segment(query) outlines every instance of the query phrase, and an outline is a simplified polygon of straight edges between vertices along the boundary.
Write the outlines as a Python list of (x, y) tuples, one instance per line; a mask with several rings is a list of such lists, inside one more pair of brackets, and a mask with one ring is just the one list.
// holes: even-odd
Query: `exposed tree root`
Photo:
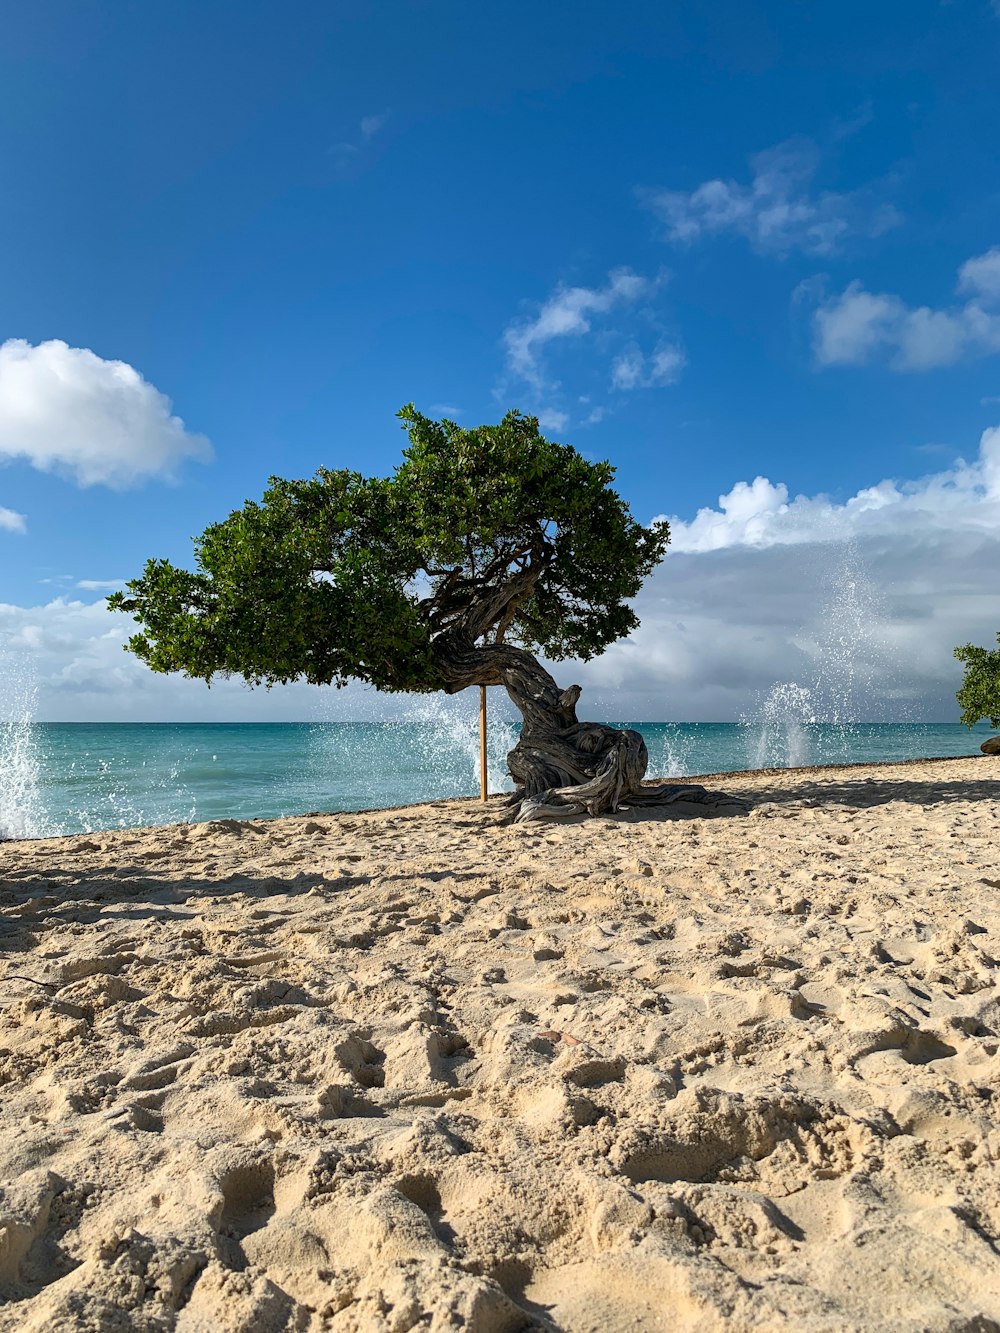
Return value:
[(528, 651), (503, 644), (479, 646), (452, 637), (438, 641), (436, 652), (451, 693), (475, 685), (502, 685), (524, 718), (520, 739), (508, 757), (508, 766), (517, 788), (511, 800), (517, 822), (609, 813), (624, 807), (661, 806), (681, 800), (703, 806), (705, 813), (740, 813), (748, 807), (738, 799), (688, 784), (643, 784), (649, 757), (643, 737), (637, 731), (577, 720), (576, 707), (581, 691), (576, 684), (561, 692), (551, 676)]

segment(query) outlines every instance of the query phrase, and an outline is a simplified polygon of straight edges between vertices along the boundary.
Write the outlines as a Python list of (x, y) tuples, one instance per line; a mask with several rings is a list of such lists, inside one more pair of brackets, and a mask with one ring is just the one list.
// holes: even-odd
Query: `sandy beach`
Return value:
[(0, 1329), (14, 1333), (114, 1330), (244, 1333), (436, 1330), (884, 1330), (890, 1333), (1000, 1329), (1000, 757), (728, 776), (709, 782), (750, 802), (749, 813), (705, 818), (683, 805), (564, 824), (503, 826), (498, 798), (365, 813), (147, 828), (0, 845)]

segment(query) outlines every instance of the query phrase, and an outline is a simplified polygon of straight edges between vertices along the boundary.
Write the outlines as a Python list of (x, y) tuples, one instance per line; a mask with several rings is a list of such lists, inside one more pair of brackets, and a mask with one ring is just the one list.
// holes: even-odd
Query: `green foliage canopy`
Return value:
[[(1000, 649), (989, 650), (970, 644), (955, 648), (954, 656), (965, 664), (965, 677), (956, 697), (962, 710), (961, 721), (970, 727), (982, 719), (988, 719), (992, 727), (1000, 727)], [(1000, 632), (996, 637), (1000, 644)]]
[(142, 628), (126, 645), (154, 670), (209, 680), (216, 674), (241, 676), (250, 683), (271, 685), (299, 678), (325, 685), (360, 678), (383, 690), (428, 691), (443, 688), (442, 646), (449, 641), (514, 644), (558, 660), (570, 656), (589, 659), (638, 626), (629, 602), (666, 550), (669, 534), (663, 522), (644, 529), (610, 486), (615, 469), (541, 436), (537, 419), (511, 411), (497, 424), (470, 429), (425, 418), (411, 404), (398, 413), (410, 438), (400, 466), (390, 478), (366, 478), (353, 471), (321, 469), (311, 480), (291, 481), (273, 477), (260, 503), (250, 501), (195, 539), (196, 571), (177, 568), (166, 560), (150, 559), (142, 576), (108, 599), (111, 609), (131, 612)]

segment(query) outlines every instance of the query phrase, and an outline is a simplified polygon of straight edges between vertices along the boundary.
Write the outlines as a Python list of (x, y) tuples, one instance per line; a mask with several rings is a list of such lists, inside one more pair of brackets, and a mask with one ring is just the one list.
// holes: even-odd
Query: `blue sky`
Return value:
[[(539, 413), (553, 436), (617, 464), (619, 486), (639, 517), (675, 516), (679, 540), (643, 603), (644, 636), (582, 673), (605, 707), (651, 716), (738, 716), (773, 678), (814, 673), (831, 570), (864, 564), (883, 609), (872, 613), (873, 713), (902, 698), (911, 715), (950, 717), (954, 643), (998, 628), (996, 528), (1000, 484), (982, 435), (1000, 423), (1000, 184), (996, 156), (1000, 6), (984, 0), (882, 4), (460, 4), (178, 3), (165, 7), (44, 0), (7, 12), (0, 56), (0, 142), (5, 188), (0, 231), (0, 621), (8, 652), (27, 653), (38, 673), (41, 716), (194, 716), (219, 707), (238, 717), (303, 715), (302, 692), (263, 696), (143, 679), (117, 649), (125, 629), (103, 610), (101, 584), (135, 575), (150, 554), (187, 561), (191, 535), (260, 491), (269, 472), (303, 476), (322, 465), (388, 473), (403, 442), (393, 413), (405, 402), (473, 424), (512, 406)], [(780, 608), (767, 620), (756, 613), (780, 589)], [(855, 500), (888, 480), (877, 504)], [(900, 681), (898, 659), (924, 663)], [(760, 660), (739, 681), (731, 665)]]

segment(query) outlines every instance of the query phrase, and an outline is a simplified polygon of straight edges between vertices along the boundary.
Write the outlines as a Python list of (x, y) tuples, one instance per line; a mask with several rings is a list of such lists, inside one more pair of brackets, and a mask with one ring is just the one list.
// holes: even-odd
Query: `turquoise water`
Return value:
[[(198, 724), (26, 724), (5, 751), (0, 736), (0, 837), (41, 836), (154, 823), (274, 816), (394, 805), (478, 793), (478, 731), (474, 708), (426, 720), (383, 723)], [(984, 726), (971, 731), (952, 723), (828, 725), (773, 720), (765, 724), (628, 723), (643, 732), (650, 754), (650, 778), (738, 770), (754, 767), (897, 760), (924, 757), (973, 755), (990, 729)], [(490, 790), (510, 788), (504, 757), (517, 738), (513, 724), (496, 719), (491, 727)]]

